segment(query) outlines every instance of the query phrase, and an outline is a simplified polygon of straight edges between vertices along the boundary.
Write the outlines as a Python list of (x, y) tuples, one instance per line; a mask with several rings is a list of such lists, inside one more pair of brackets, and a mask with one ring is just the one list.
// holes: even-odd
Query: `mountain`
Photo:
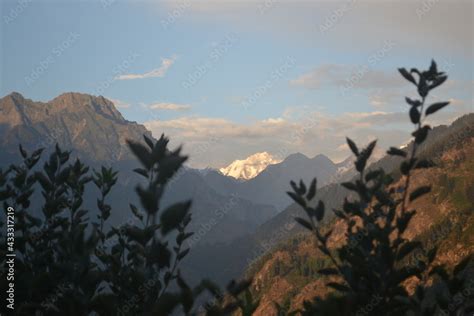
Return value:
[(17, 154), (19, 142), (26, 148), (50, 147), (58, 142), (64, 148), (74, 149), (77, 155), (88, 160), (107, 162), (121, 161), (134, 159), (126, 144), (127, 139), (142, 140), (144, 134), (151, 137), (151, 133), (142, 125), (125, 120), (112, 102), (101, 96), (98, 97), (79, 93), (65, 93), (47, 102), (36, 102), (24, 98), (20, 93), (12, 93), (0, 99), (0, 131), (2, 135), (0, 146), (4, 152), (4, 159), (8, 154), (10, 159)]
[[(437, 167), (416, 171), (411, 186), (431, 185), (432, 189), (431, 193), (413, 202), (409, 207), (417, 210), (404, 235), (407, 239), (421, 242), (424, 250), (439, 247), (433, 265), (445, 265), (451, 269), (463, 259), (474, 252), (474, 128), (474, 113), (460, 118), (450, 126), (442, 126), (435, 128), (421, 151), (422, 156), (429, 157), (435, 161)], [(315, 296), (324, 297), (329, 293), (326, 283), (328, 279), (316, 271), (331, 266), (330, 260), (314, 247), (313, 236), (303, 233), (288, 237), (259, 259), (247, 271), (247, 275), (253, 277), (252, 290), (254, 297), (260, 300), (260, 305), (253, 315), (278, 315), (274, 302), (278, 304), (290, 312), (303, 307), (304, 300), (312, 300)], [(335, 232), (329, 239), (329, 244), (335, 245), (341, 242), (345, 231), (340, 220), (333, 220), (325, 224)], [(416, 286), (416, 278), (408, 279), (405, 285), (408, 291)], [(379, 162), (388, 166), (389, 160)], [(404, 180), (399, 178), (399, 182)]]
[[(12, 93), (0, 99), (0, 130), (2, 134), (0, 141), (0, 167), (20, 160), (18, 149), (20, 143), (28, 150), (46, 147), (43, 160), (58, 142), (62, 149), (72, 150), (72, 158), (79, 157), (94, 169), (104, 165), (110, 166), (119, 172), (119, 180), (111, 192), (111, 201), (112, 207), (111, 222), (116, 225), (125, 224), (130, 217), (129, 204), (139, 205), (134, 189), (140, 179), (132, 170), (139, 166), (137, 161), (127, 146), (126, 141), (143, 142), (143, 135), (153, 138), (150, 132), (142, 125), (125, 120), (111, 101), (101, 96), (94, 96), (78, 93), (65, 93), (47, 102), (37, 102), (24, 98), (20, 93)], [(227, 242), (252, 232), (259, 225), (274, 215), (277, 211), (272, 206), (255, 203), (232, 192), (223, 194), (218, 192), (209, 186), (204, 179), (204, 175), (190, 168), (185, 168), (176, 177), (166, 190), (162, 202), (164, 206), (177, 201), (192, 199), (193, 221), (191, 225), (196, 232), (206, 230), (199, 239), (200, 243)], [(95, 212), (97, 193), (95, 188), (91, 186), (86, 192), (85, 206)], [(234, 181), (231, 177), (225, 177), (230, 181)]]
[(276, 159), (270, 154), (266, 152), (260, 152), (252, 155), (243, 160), (236, 160), (227, 166), (218, 170), (223, 174), (238, 179), (248, 180), (255, 177), (264, 170), (267, 166), (281, 162), (281, 160)]
[(282, 210), (292, 203), (291, 199), (286, 194), (289, 188), (289, 181), (296, 180), (310, 181), (312, 177), (317, 176), (321, 186), (330, 182), (334, 177), (338, 168), (327, 156), (320, 155), (310, 158), (300, 153), (296, 153), (289, 156), (281, 162), (267, 166), (264, 170), (255, 177), (245, 181), (233, 181), (219, 172), (207, 172), (204, 177), (209, 185), (215, 190), (223, 194), (237, 193), (256, 203), (274, 205), (278, 210)]
[[(303, 228), (295, 222), (294, 217), (304, 217), (305, 215), (301, 208), (295, 204), (291, 204), (257, 228), (253, 234), (237, 239), (228, 245), (214, 245), (215, 249), (209, 248), (197, 248), (191, 254), (196, 265), (209, 274), (213, 273), (214, 277), (222, 282), (240, 275), (251, 266), (259, 262), (264, 262), (265, 258), (276, 252), (275, 248), (305, 231)], [(474, 113), (459, 118), (449, 126), (437, 126), (431, 130), (427, 139), (419, 150), (419, 155), (433, 159), (440, 159), (444, 156), (452, 156), (453, 163), (460, 159), (466, 159), (467, 150), (456, 154), (453, 148), (460, 148), (472, 143), (474, 136)], [(324, 202), (328, 211), (325, 220), (329, 224), (334, 218), (329, 210), (341, 207), (343, 200), (351, 193), (338, 183), (330, 183), (325, 186), (318, 184), (319, 188), (316, 197)], [(461, 183), (466, 183), (456, 189), (460, 197), (461, 204), (474, 201), (474, 194), (472, 182), (469, 177), (472, 173), (473, 164), (472, 159), (465, 162), (465, 169), (471, 168), (466, 177), (462, 177)], [(393, 172), (393, 177), (399, 177), (399, 166), (402, 158), (388, 155), (370, 165), (369, 169), (383, 168), (387, 172)], [(440, 191), (448, 185), (454, 187), (458, 181), (451, 172), (450, 180), (442, 180), (438, 187)], [(353, 176), (352, 167), (341, 178), (348, 182)], [(208, 257), (213, 253), (220, 253), (220, 259), (209, 262)], [(305, 160), (298, 153), (294, 158)], [(443, 166), (448, 172), (452, 165)], [(406, 149), (411, 150), (411, 142)], [(287, 181), (286, 190), (290, 188)], [(311, 173), (306, 176), (311, 179)], [(435, 204), (429, 207), (436, 208)], [(458, 173), (463, 173), (462, 168)], [(424, 218), (425, 224), (428, 219)]]

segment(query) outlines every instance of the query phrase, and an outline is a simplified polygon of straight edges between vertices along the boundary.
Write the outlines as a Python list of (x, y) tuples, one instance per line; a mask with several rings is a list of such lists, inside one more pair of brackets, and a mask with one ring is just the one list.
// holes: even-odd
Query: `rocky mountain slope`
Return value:
[[(138, 163), (126, 144), (127, 140), (142, 142), (144, 134), (151, 138), (151, 133), (142, 125), (125, 120), (111, 101), (103, 97), (77, 93), (65, 93), (47, 102), (36, 102), (25, 98), (18, 93), (12, 93), (0, 99), (0, 131), (2, 135), (0, 142), (0, 166), (4, 167), (13, 162), (18, 162), (20, 158), (18, 147), (21, 143), (28, 151), (42, 147), (46, 149), (44, 156), (58, 143), (63, 149), (72, 150), (73, 156), (81, 158), (94, 169), (104, 164), (110, 166), (119, 171), (119, 181), (111, 193), (112, 207), (111, 221), (115, 224), (125, 224), (129, 218), (128, 204), (133, 203), (138, 204), (134, 188), (139, 179), (132, 171)], [(276, 211), (272, 206), (253, 203), (244, 197), (229, 193), (222, 194), (211, 188), (197, 171), (186, 169), (178, 175), (170, 188), (165, 193), (163, 205), (186, 199), (193, 199), (192, 211), (194, 220), (192, 226), (195, 231), (200, 231), (204, 225), (205, 231), (200, 238), (201, 242), (226, 242), (254, 231), (255, 227), (272, 217)], [(95, 187), (87, 191), (86, 207), (96, 210), (96, 196)], [(208, 228), (207, 224), (217, 219), (220, 223)]]
[(47, 102), (37, 102), (24, 98), (20, 93), (12, 93), (0, 99), (0, 131), (2, 135), (0, 146), (4, 152), (4, 159), (7, 154), (11, 157), (16, 155), (19, 142), (26, 148), (50, 147), (57, 143), (66, 148), (74, 149), (78, 155), (89, 160), (108, 162), (134, 159), (126, 145), (126, 139), (142, 139), (143, 135), (151, 136), (150, 132), (142, 125), (125, 120), (112, 102), (101, 96), (98, 97), (79, 93), (65, 93)]
[[(411, 205), (417, 212), (404, 236), (411, 240), (420, 240), (427, 250), (438, 244), (439, 250), (434, 264), (446, 264), (451, 268), (474, 250), (474, 113), (459, 119), (449, 127), (443, 126), (435, 130), (421, 153), (436, 160), (437, 167), (420, 171), (415, 174), (413, 186), (432, 184), (432, 192)], [(247, 274), (253, 277), (252, 290), (255, 296), (261, 300), (260, 305), (254, 315), (277, 315), (277, 310), (274, 303), (278, 303), (285, 311), (293, 311), (301, 308), (304, 300), (311, 300), (316, 296), (325, 297), (328, 293), (325, 286), (327, 279), (315, 272), (330, 265), (329, 259), (316, 249), (312, 237), (302, 233), (285, 240), (264, 256), (248, 269)], [(339, 221), (331, 220), (325, 224), (334, 228), (335, 234), (331, 237), (330, 244), (342, 243), (344, 231)], [(414, 290), (416, 280), (409, 280), (406, 284), (408, 290)], [(378, 164), (389, 165), (387, 161)]]
[[(275, 247), (298, 235), (304, 231), (294, 220), (294, 216), (305, 217), (304, 212), (296, 205), (292, 204), (257, 228), (253, 234), (237, 239), (228, 245), (215, 245), (211, 248), (196, 248), (194, 252), (190, 254), (203, 271), (212, 272), (215, 278), (223, 282), (229, 279), (240, 275), (262, 257), (272, 252)], [(466, 143), (466, 139), (474, 136), (474, 114), (469, 114), (458, 119), (449, 126), (438, 126), (431, 131), (425, 143), (419, 150), (422, 155), (432, 158), (440, 157), (440, 153), (447, 152), (454, 146), (460, 146)], [(328, 211), (325, 220), (329, 224), (334, 218), (330, 211), (341, 206), (344, 199), (350, 193), (336, 182), (325, 186), (318, 185), (317, 199), (323, 200)], [(369, 168), (382, 168), (388, 172), (394, 171), (394, 177), (398, 176), (398, 168), (401, 160), (397, 157), (387, 156), (372, 164)], [(209, 263), (207, 259), (211, 253), (220, 253), (219, 257)], [(290, 187), (288, 180), (283, 190), (288, 191)], [(352, 176), (352, 172), (342, 178), (349, 180)]]

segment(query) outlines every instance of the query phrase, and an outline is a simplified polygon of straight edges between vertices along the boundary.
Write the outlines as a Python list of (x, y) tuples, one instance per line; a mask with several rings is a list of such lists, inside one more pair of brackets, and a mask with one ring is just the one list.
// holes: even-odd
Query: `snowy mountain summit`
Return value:
[(281, 162), (282, 161), (277, 159), (267, 152), (263, 152), (254, 154), (243, 160), (236, 160), (226, 167), (224, 168), (220, 168), (219, 171), (226, 176), (230, 176), (237, 179), (247, 180), (253, 178), (263, 171), (267, 166)]

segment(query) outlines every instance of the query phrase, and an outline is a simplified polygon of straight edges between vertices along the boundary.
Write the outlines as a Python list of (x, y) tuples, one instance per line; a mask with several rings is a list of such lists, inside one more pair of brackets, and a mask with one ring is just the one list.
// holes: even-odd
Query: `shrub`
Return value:
[[(320, 251), (332, 261), (332, 267), (319, 270), (320, 275), (331, 276), (338, 279), (327, 283), (328, 287), (333, 289), (337, 295), (331, 295), (326, 299), (317, 298), (304, 304), (303, 315), (404, 315), (408, 314), (419, 315), (449, 314), (458, 315), (474, 308), (467, 303), (474, 298), (473, 282), (469, 283), (465, 270), (472, 257), (465, 258), (449, 275), (444, 266), (432, 266), (437, 252), (436, 246), (427, 250), (427, 256), (416, 265), (404, 265), (404, 260), (422, 247), (420, 242), (407, 240), (403, 235), (416, 211), (410, 207), (411, 202), (430, 192), (430, 186), (411, 188), (413, 170), (433, 167), (433, 161), (417, 158), (417, 150), (425, 140), (431, 127), (423, 122), (425, 118), (447, 106), (450, 102), (438, 102), (427, 106), (426, 101), (431, 90), (441, 85), (448, 78), (444, 73), (438, 72), (436, 63), (432, 61), (430, 68), (426, 71), (399, 69), (400, 74), (417, 88), (419, 99), (413, 99), (406, 97), (406, 101), (410, 107), (409, 116), (415, 127), (412, 144), (408, 149), (390, 148), (388, 154), (405, 158), (400, 167), (400, 171), (403, 176), (402, 184), (398, 186), (389, 174), (385, 173), (382, 169), (366, 171), (366, 165), (376, 145), (376, 140), (361, 150), (351, 139), (347, 138), (347, 143), (356, 158), (355, 165), (358, 175), (354, 181), (342, 183), (345, 188), (355, 193), (356, 198), (345, 199), (341, 210), (334, 210), (335, 215), (346, 225), (346, 242), (335, 249), (330, 249), (327, 242), (332, 232), (323, 233), (318, 225), (324, 217), (325, 207), (323, 201), (315, 202), (316, 190), (316, 178), (307, 186), (302, 181), (298, 184), (291, 182), (293, 191), (287, 193), (305, 210), (307, 218), (295, 218), (296, 221), (314, 234)], [(410, 278), (416, 278), (420, 281), (413, 295), (407, 292), (404, 282)], [(429, 286), (429, 279), (437, 281), (436, 286)]]

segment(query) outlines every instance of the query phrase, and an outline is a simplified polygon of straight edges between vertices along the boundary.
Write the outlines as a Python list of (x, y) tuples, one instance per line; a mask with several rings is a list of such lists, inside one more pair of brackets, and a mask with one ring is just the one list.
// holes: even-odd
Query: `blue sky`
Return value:
[(396, 72), (396, 67), (427, 67), (432, 57), (450, 74), (450, 81), (434, 97), (452, 100), (452, 108), (432, 123), (446, 123), (463, 113), (472, 112), (473, 62), (473, 3), (469, 1), (392, 1), (306, 1), (297, 2), (269, 0), (240, 2), (184, 0), (168, 1), (70, 1), (10, 0), (1, 3), (1, 96), (16, 91), (33, 100), (47, 101), (64, 92), (73, 91), (105, 96), (113, 100), (126, 119), (146, 124), (157, 137), (162, 132), (169, 134), (174, 144), (182, 144), (191, 157), (191, 165), (219, 167), (257, 152), (266, 151), (281, 158), (297, 150), (311, 156), (322, 152), (335, 160), (343, 159), (349, 153), (343, 142), (345, 134), (353, 135), (356, 141), (364, 143), (377, 136), (382, 147), (402, 143), (410, 137), (405, 124), (403, 97), (411, 88)]

